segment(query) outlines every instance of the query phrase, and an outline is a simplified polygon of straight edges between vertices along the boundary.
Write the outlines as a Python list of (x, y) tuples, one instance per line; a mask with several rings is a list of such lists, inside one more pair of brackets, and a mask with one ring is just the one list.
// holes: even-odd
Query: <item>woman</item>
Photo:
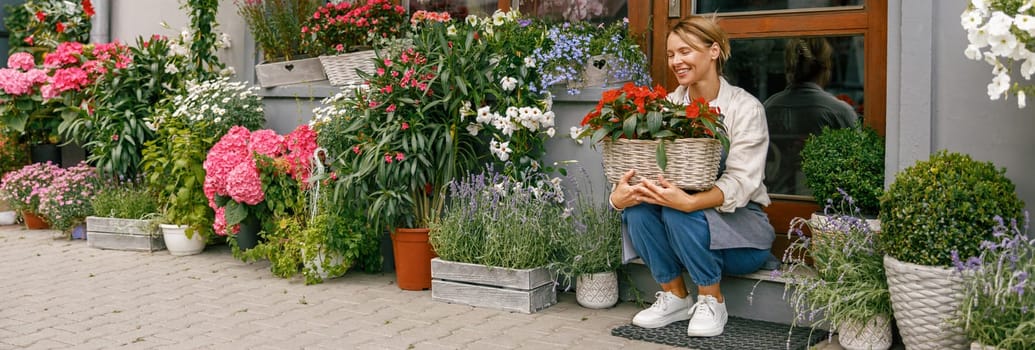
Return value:
[[(731, 142), (728, 154), (724, 154), (719, 178), (712, 189), (696, 193), (684, 192), (661, 177), (655, 182), (628, 183), (636, 169), (629, 170), (609, 196), (614, 209), (624, 210), (623, 219), (634, 247), (663, 288), (654, 304), (634, 317), (633, 324), (647, 328), (658, 328), (677, 321), (689, 319), (688, 336), (715, 336), (722, 333), (727, 319), (726, 308), (719, 284), (722, 274), (743, 274), (757, 271), (771, 255), (769, 250), (775, 234), (762, 208), (770, 203), (763, 181), (768, 135), (763, 105), (744, 90), (729, 84), (719, 73), (730, 55), (729, 40), (714, 18), (693, 16), (682, 20), (671, 29), (667, 41), (668, 63), (680, 85), (668, 98), (686, 104), (692, 99), (702, 97), (721, 109)], [(690, 299), (682, 275), (684, 267), (697, 286), (698, 296), (696, 304)]]

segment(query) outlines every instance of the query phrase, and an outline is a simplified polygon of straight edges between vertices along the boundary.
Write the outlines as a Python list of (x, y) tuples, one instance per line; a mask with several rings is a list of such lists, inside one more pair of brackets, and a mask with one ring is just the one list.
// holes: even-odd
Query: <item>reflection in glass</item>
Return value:
[(498, 0), (409, 0), (409, 9), (410, 13), (420, 10), (439, 12), (449, 12), (452, 18), (461, 20), (470, 15), (475, 15), (483, 17), (491, 15), (498, 7)]
[(590, 21), (596, 23), (609, 23), (622, 20), (628, 16), (627, 0), (521, 0), (519, 7), (521, 13), (536, 16), (543, 19), (563, 21)]
[(780, 0), (776, 1), (768, 0), (697, 0), (695, 8), (695, 13), (711, 13), (715, 12), (722, 13), (754, 11), (782, 10), (793, 9), (828, 8), (832, 7), (853, 6), (863, 5), (864, 0)]
[(732, 56), (724, 74), (730, 82), (749, 91), (765, 103), (770, 140), (765, 183), (770, 193), (798, 195), (810, 195), (811, 191), (804, 185), (804, 178), (800, 169), (800, 152), (805, 139), (811, 134), (817, 133), (825, 126), (833, 128), (848, 127), (861, 124), (863, 88), (863, 36), (845, 37), (810, 37), (779, 39), (755, 39), (735, 40), (731, 42)]

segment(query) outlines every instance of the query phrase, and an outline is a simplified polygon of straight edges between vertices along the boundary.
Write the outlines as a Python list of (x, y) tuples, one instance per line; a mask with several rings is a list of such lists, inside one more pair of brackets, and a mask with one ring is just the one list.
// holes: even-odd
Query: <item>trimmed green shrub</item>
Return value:
[(952, 262), (951, 256), (955, 250), (960, 258), (979, 255), (979, 246), (983, 240), (993, 240), (992, 232), (996, 224), (995, 217), (1000, 216), (1005, 220), (1020, 219), (1024, 205), (1015, 192), (1015, 186), (1005, 175), (1005, 169), (997, 168), (990, 162), (979, 162), (966, 155), (944, 151), (932, 155), (928, 161), (921, 161), (897, 174), (896, 180), (880, 200), (880, 215), (882, 232), (879, 236), (879, 243), (887, 254), (901, 261), (923, 265), (950, 266)]
[(844, 192), (854, 199), (854, 204), (865, 214), (876, 214), (880, 205), (879, 200), (883, 191), (885, 150), (884, 141), (872, 128), (851, 128), (831, 129), (825, 126), (820, 134), (808, 136), (801, 152), (801, 165), (805, 178), (806, 185), (811, 189), (816, 200), (821, 207), (831, 203), (840, 203), (844, 198)]

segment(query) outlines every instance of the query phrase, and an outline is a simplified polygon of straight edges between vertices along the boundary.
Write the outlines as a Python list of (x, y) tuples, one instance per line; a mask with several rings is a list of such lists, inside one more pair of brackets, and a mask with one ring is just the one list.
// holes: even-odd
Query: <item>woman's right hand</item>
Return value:
[(640, 204), (642, 201), (638, 200), (636, 196), (636, 186), (642, 186), (638, 184), (634, 186), (629, 183), (631, 179), (636, 173), (633, 168), (625, 173), (610, 194), (610, 199), (612, 206), (619, 210), (632, 206)]

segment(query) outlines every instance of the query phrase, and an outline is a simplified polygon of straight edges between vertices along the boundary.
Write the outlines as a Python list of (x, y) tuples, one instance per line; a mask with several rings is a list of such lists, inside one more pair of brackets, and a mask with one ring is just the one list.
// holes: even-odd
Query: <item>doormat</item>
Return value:
[(778, 349), (788, 349), (793, 350), (806, 349), (810, 346), (828, 337), (828, 332), (818, 329), (810, 333), (810, 329), (805, 327), (796, 327), (792, 330), (789, 325), (771, 322), (746, 319), (730, 316), (726, 325), (723, 334), (715, 337), (691, 337), (686, 334), (689, 320), (676, 322), (660, 328), (649, 329), (629, 324), (615, 328), (610, 332), (614, 336), (662, 344), (702, 350), (751, 349), (767, 350)]

